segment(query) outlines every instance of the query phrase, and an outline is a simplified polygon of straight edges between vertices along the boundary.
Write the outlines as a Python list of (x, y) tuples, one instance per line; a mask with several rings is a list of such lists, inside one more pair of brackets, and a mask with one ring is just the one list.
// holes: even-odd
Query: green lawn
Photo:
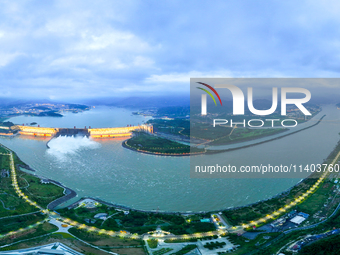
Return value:
[(28, 215), (12, 218), (0, 219), (0, 234), (5, 234), (9, 232), (18, 230), (22, 228), (25, 228), (39, 221), (43, 221), (46, 217), (40, 213)]
[[(0, 240), (0, 244), (1, 246), (22, 240), (30, 239), (31, 238), (36, 237), (57, 231), (58, 229), (57, 227), (47, 222), (42, 224), (28, 230), (14, 234), (8, 237), (2, 238)], [(4, 250), (8, 249), (4, 248)]]
[(142, 240), (136, 240), (118, 237), (111, 237), (106, 235), (102, 235), (92, 232), (87, 232), (89, 231), (73, 228), (72, 227), (69, 231), (70, 233), (84, 241), (88, 242), (95, 245), (106, 246), (104, 245), (115, 246), (139, 246), (143, 244)]
[[(297, 197), (302, 194), (310, 188), (310, 186), (314, 184), (317, 180), (316, 178), (309, 178), (311, 179), (306, 179), (293, 188), (286, 194), (282, 196), (276, 197), (266, 201), (261, 201), (257, 203), (250, 206), (247, 206), (236, 209), (232, 209), (224, 211), (224, 215), (228, 220), (234, 226), (249, 222), (260, 218), (275, 211), (279, 209), (283, 206), (290, 203), (292, 201)], [(299, 206), (303, 204), (297, 205)]]
[(153, 248), (157, 248), (158, 244), (158, 240), (156, 239), (149, 239), (147, 240), (149, 247), (153, 249)]
[[(0, 217), (4, 217), (7, 216), (24, 214), (37, 211), (37, 209), (27, 203), (22, 199), (18, 197), (12, 185), (11, 177), (0, 177)], [(0, 169), (7, 169), (10, 173), (9, 162), (9, 156), (0, 155)]]
[(309, 254), (318, 255), (339, 255), (340, 245), (339, 235), (337, 235), (324, 239), (322, 239), (302, 248), (299, 254), (304, 255), (311, 255)]
[(0, 153), (4, 153), (4, 154), (8, 153), (6, 149), (0, 146)]
[[(190, 146), (175, 142), (162, 138), (150, 135), (145, 133), (139, 132), (140, 133), (135, 133), (135, 135), (126, 142), (126, 144), (134, 149), (153, 153), (176, 154), (190, 153)], [(201, 149), (195, 148), (191, 148), (191, 152), (203, 152), (203, 150)]]
[(27, 173), (21, 171), (17, 171), (17, 175), (18, 183), (21, 188), (22, 192), (26, 195), (31, 199), (36, 202), (43, 207), (46, 208), (48, 204), (56, 199), (61, 197), (64, 196), (63, 191), (64, 189), (54, 184), (50, 183), (46, 184), (42, 184), (39, 178), (36, 177)]
[[(21, 188), (22, 192), (34, 201), (35, 201), (40, 205), (45, 208), (49, 203), (58, 198), (63, 196), (63, 188), (53, 184), (41, 184), (40, 179), (34, 176), (20, 170), (16, 170), (18, 183)], [(12, 185), (11, 177), (0, 178), (0, 217), (24, 214), (37, 211), (37, 209), (27, 203), (22, 199), (18, 197)], [(6, 169), (10, 171), (9, 160), (9, 156), (5, 155), (0, 155), (0, 169)], [(25, 165), (25, 163), (20, 160), (14, 152), (13, 157), (16, 165)]]
[(174, 249), (168, 248), (163, 248), (159, 250), (153, 252), (152, 255), (162, 255), (169, 252), (173, 250)]
[[(243, 237), (244, 236), (239, 236), (236, 234), (228, 234), (227, 236), (229, 241), (234, 244), (236, 245), (240, 245), (235, 251), (230, 254), (241, 255), (242, 255), (252, 251), (256, 250), (258, 245), (262, 245), (280, 235), (280, 233), (265, 233), (259, 235), (253, 240), (249, 240)], [(270, 238), (265, 240), (264, 236), (269, 236)]]
[(182, 255), (186, 254), (190, 251), (196, 248), (198, 246), (194, 245), (188, 245), (184, 247), (180, 250), (178, 252), (172, 253), (170, 254), (177, 255)]
[[(215, 230), (214, 224), (209, 223), (193, 222), (189, 223), (185, 221), (184, 217), (177, 215), (149, 213), (130, 211), (128, 215), (126, 215), (122, 212), (116, 211), (113, 207), (109, 207), (105, 205), (101, 205), (94, 209), (89, 209), (82, 207), (74, 209), (59, 209), (58, 212), (63, 216), (87, 225), (109, 230), (117, 231), (124, 230), (133, 233), (142, 234), (151, 231), (155, 231), (157, 226), (160, 225), (163, 230), (169, 231), (175, 234), (187, 234)], [(113, 217), (111, 217), (104, 222), (97, 218), (95, 223), (87, 223), (85, 219), (94, 219), (94, 216), (98, 213), (106, 213)], [(199, 219), (207, 215), (200, 215), (196, 217)]]
[(327, 181), (323, 183), (319, 189), (306, 200), (298, 206), (300, 211), (302, 211), (312, 215), (324, 207), (325, 202), (327, 201), (330, 195), (332, 195), (333, 185), (330, 181)]
[(74, 239), (75, 237), (68, 233), (62, 232), (56, 232), (51, 236), (58, 237), (56, 238), (61, 237), (65, 239)]

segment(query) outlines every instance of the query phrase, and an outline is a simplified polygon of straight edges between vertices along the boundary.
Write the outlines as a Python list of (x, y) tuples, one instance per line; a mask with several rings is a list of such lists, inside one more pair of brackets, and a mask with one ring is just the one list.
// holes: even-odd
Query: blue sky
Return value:
[(233, 1), (104, 1), (73, 0), (65, 1), (8, 1), (0, 0), (0, 97), (44, 97), (52, 99), (105, 97), (114, 96), (118, 97), (178, 93), (189, 93), (189, 77), (339, 77), (340, 65), (340, 1), (255, 1), (251, 0)]

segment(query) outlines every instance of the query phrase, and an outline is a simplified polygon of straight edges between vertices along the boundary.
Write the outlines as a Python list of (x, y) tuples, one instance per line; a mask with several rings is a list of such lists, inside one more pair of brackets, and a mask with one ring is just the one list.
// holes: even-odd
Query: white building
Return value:
[(55, 242), (57, 243), (53, 243), (37, 247), (30, 248), (17, 250), (9, 251), (5, 251), (1, 252), (0, 250), (0, 255), (82, 255), (82, 253), (80, 253), (72, 249), (61, 243)]
[(298, 215), (296, 216), (290, 220), (291, 222), (296, 224), (299, 225), (304, 221), (307, 219), (301, 216)]

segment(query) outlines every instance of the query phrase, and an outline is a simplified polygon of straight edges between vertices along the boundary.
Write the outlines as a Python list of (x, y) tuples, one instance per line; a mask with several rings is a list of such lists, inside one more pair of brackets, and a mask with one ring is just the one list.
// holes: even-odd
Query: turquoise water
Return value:
[[(91, 140), (84, 138), (61, 137), (54, 140), (49, 144), (52, 149), (47, 149), (46, 143), (49, 139), (20, 136), (12, 138), (0, 138), (0, 143), (4, 144), (16, 152), (22, 160), (36, 170), (36, 174), (56, 180), (73, 189), (78, 193), (78, 199), (82, 196), (90, 196), (97, 197), (106, 201), (141, 209), (153, 209), (177, 211), (194, 211), (217, 210), (223, 208), (247, 204), (270, 197), (289, 188), (301, 179), (291, 179), (227, 179), (223, 178), (213, 179), (196, 179), (190, 178), (190, 157), (163, 157), (137, 153), (126, 149), (121, 146), (123, 139), (113, 139)], [(333, 106), (325, 106), (319, 116), (327, 114), (325, 121), (314, 127), (295, 135), (252, 147), (214, 155), (214, 156), (236, 165), (252, 164), (262, 162), (270, 162), (274, 164), (278, 162), (290, 163), (291, 161), (305, 163), (321, 162), (331, 152), (339, 138), (340, 126), (340, 111)], [(16, 117), (9, 120), (19, 124), (37, 122), (40, 126), (57, 127), (89, 126), (94, 127), (111, 127), (141, 124), (148, 119), (141, 116), (131, 115), (131, 109), (100, 107), (87, 112), (75, 114), (69, 113), (64, 118), (38, 117)], [(204, 155), (198, 159), (203, 160), (208, 156)]]

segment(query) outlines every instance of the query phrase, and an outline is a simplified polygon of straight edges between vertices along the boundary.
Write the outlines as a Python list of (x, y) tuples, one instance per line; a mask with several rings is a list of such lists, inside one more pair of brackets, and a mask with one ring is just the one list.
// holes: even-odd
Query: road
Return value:
[[(111, 236), (116, 236), (129, 238), (136, 239), (141, 239), (146, 235), (140, 235), (117, 231), (111, 231), (90, 226), (85, 225), (73, 220), (65, 218), (54, 212), (44, 208), (39, 205), (34, 201), (33, 201), (27, 196), (22, 192), (18, 184), (16, 171), (12, 151), (4, 146), (1, 147), (5, 148), (9, 153), (3, 155), (10, 157), (10, 168), (12, 181), (12, 185), (13, 185), (16, 193), (20, 197), (26, 202), (35, 207), (42, 213), (46, 215), (51, 219), (57, 219), (65, 224), (81, 229), (85, 229), (88, 231), (96, 232), (100, 234), (105, 234)], [(212, 231), (210, 232), (193, 234), (172, 236), (168, 237), (162, 237), (168, 239), (180, 239), (199, 238), (207, 236), (211, 236), (226, 233), (226, 231), (222, 230)], [(21, 229), (17, 231), (24, 231), (27, 229)], [(14, 233), (9, 233), (5, 235), (10, 235)], [(38, 224), (42, 224), (42, 222)]]
[[(321, 224), (324, 223), (336, 214), (340, 208), (340, 202), (338, 205), (331, 215), (329, 216), (324, 220), (315, 224), (307, 226), (296, 228), (284, 231), (281, 235), (280, 235), (274, 239), (268, 242), (260, 248), (265, 248), (276, 242), (282, 238), (284, 236), (292, 232), (315, 228), (316, 227)], [(340, 150), (334, 159), (331, 164), (333, 164), (334, 165), (337, 161), (340, 155)], [(256, 253), (258, 251), (253, 251), (249, 253), (246, 254), (249, 255)], [(331, 174), (328, 172), (326, 172), (326, 176), (322, 178), (324, 179), (323, 180), (327, 177), (328, 174)], [(320, 180), (322, 177), (319, 179)]]
[[(42, 207), (32, 200), (22, 192), (18, 185), (16, 171), (13, 156), (13, 152), (4, 146), (1, 146), (6, 149), (8, 153), (1, 155), (10, 156), (10, 169), (11, 173), (12, 183), (18, 196), (25, 200), (26, 202), (35, 207), (41, 212), (46, 215), (51, 219), (57, 219), (63, 223), (81, 229), (111, 236), (116, 236), (129, 238), (136, 239), (142, 239), (148, 235), (141, 235), (115, 231), (111, 231), (90, 226), (85, 225), (73, 220), (62, 217), (56, 213)], [(235, 226), (229, 229), (229, 232), (233, 232), (256, 225), (261, 224), (267, 221), (277, 217), (293, 207), (300, 203), (316, 190), (320, 185), (324, 181), (328, 174), (328, 172), (324, 172), (320, 178), (316, 182), (312, 187), (303, 194), (296, 198), (295, 200), (276, 211), (262, 218), (240, 226)], [(228, 232), (227, 230), (217, 230), (215, 231), (184, 235), (179, 235), (163, 236), (162, 239), (182, 239), (199, 238), (203, 237), (223, 234)], [(340, 155), (340, 151), (333, 161), (332, 164), (334, 164)], [(340, 204), (338, 206), (331, 216), (333, 216), (340, 207)], [(315, 223), (314, 225), (303, 228), (311, 228), (317, 226)], [(295, 229), (293, 230), (287, 230), (290, 231), (294, 231), (299, 229)], [(40, 222), (36, 224), (41, 224), (44, 222)], [(23, 231), (26, 229), (18, 230), (19, 231)], [(5, 235), (13, 234), (14, 233), (9, 233)], [(321, 222), (316, 224), (321, 224)]]

